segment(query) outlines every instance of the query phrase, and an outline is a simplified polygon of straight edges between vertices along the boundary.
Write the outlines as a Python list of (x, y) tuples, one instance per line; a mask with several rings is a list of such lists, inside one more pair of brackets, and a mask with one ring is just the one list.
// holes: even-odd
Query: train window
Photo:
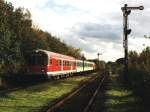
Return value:
[(64, 66), (66, 66), (66, 61), (64, 61)]
[(79, 66), (79, 62), (77, 62), (77, 66)]
[(30, 65), (47, 65), (48, 63), (48, 57), (45, 53), (41, 52), (37, 52), (39, 53), (34, 53), (29, 56), (28, 63)]
[(82, 63), (81, 62), (77, 62), (77, 66), (82, 66)]
[(59, 66), (63, 65), (62, 64), (61, 60), (59, 60)]
[(69, 66), (69, 62), (68, 60), (66, 66)]
[(70, 64), (71, 67), (73, 64), (73, 62), (69, 62)]
[(77, 62), (77, 66), (81, 66), (79, 67), (83, 66), (83, 63), (82, 62)]
[(61, 60), (57, 60), (57, 64), (55, 65), (60, 66), (61, 64)]
[(88, 64), (88, 67), (92, 66), (90, 65), (92, 64)]
[(67, 66), (67, 61), (65, 61), (65, 66)]
[(63, 61), (63, 66), (65, 66), (65, 61)]
[(75, 62), (71, 62), (70, 66), (71, 64), (71, 66), (75, 66)]
[(67, 66), (69, 66), (69, 61), (67, 61)]
[(56, 66), (58, 66), (58, 60), (56, 60)]
[(52, 60), (53, 61), (51, 58), (49, 62), (50, 64), (51, 66), (53, 64)]
[(80, 61), (80, 66), (84, 66), (83, 65)]
[(64, 66), (68, 65), (67, 64), (66, 60), (65, 62), (65, 65)]
[(74, 66), (76, 66), (76, 62), (74, 62)]
[(58, 66), (59, 63), (58, 60), (55, 60), (55, 66)]
[(61, 64), (61, 60), (58, 60), (58, 66), (61, 66), (62, 62)]
[(71, 62), (68, 61), (68, 66), (71, 66)]

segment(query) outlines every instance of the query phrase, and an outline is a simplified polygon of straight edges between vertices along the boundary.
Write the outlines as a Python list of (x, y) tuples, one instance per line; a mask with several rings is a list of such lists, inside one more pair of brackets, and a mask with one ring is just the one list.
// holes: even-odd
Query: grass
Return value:
[(106, 109), (106, 112), (142, 112), (142, 108), (140, 106), (140, 98), (134, 95), (133, 93), (134, 92), (125, 88), (124, 87), (119, 81), (116, 77), (112, 77), (114, 78), (110, 79), (110, 84), (109, 82), (108, 87), (105, 94), (106, 95), (106, 99), (104, 104)]
[(141, 101), (140, 97), (136, 96), (132, 90), (126, 89), (122, 83), (118, 80), (118, 76), (116, 75), (110, 75), (109, 80), (106, 86), (103, 90), (99, 91), (99, 93), (96, 99), (96, 101), (94, 105), (94, 108), (92, 112), (148, 112), (143, 106), (142, 104), (141, 106)]
[(42, 84), (36, 85), (28, 88), (13, 92), (3, 95), (0, 96), (0, 112), (28, 112), (39, 111), (37, 110), (42, 108), (40, 107), (47, 106), (48, 102), (54, 101), (55, 99), (59, 98), (72, 90), (79, 85), (79, 83), (90, 78), (91, 76), (95, 76), (94, 75), (91, 75), (87, 76), (78, 76), (65, 79), (57, 80), (46, 82)]

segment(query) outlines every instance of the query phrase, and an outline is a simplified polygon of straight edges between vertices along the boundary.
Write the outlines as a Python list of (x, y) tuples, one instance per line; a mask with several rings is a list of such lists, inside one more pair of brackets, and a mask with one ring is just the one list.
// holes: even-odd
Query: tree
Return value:
[(29, 53), (32, 51), (36, 49), (43, 49), (48, 50), (59, 53), (72, 56), (78, 58), (80, 58), (81, 54), (81, 50), (68, 45), (60, 40), (58, 37), (53, 36), (49, 33), (43, 31), (37, 27), (32, 23), (31, 14), (28, 9), (23, 8), (19, 8), (15, 9), (14, 8), (11, 3), (6, 2), (2, 0), (0, 0), (0, 55), (0, 71), (7, 74), (12, 73), (16, 73), (22, 69), (26, 63), (26, 57), (28, 57)]
[(11, 3), (4, 2), (3, 0), (0, 0), (0, 55), (1, 53), (0, 58), (0, 71), (3, 73), (8, 73), (12, 72), (12, 73), (17, 71), (19, 69), (20, 63), (17, 61), (21, 59), (20, 44), (16, 39), (17, 38), (15, 33), (14, 33), (10, 27), (10, 24), (9, 24), (11, 17), (12, 19), (13, 13), (13, 7)]

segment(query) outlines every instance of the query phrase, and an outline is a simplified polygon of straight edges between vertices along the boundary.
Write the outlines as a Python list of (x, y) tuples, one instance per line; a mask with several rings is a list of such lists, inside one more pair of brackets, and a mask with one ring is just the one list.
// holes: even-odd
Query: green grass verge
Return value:
[(140, 106), (140, 101), (139, 97), (135, 96), (133, 93), (133, 91), (126, 89), (119, 80), (118, 81), (116, 77), (113, 78), (113, 76), (109, 84), (108, 85), (108, 89), (106, 91), (105, 96), (106, 94), (106, 99), (104, 104), (106, 109), (106, 112), (141, 112), (142, 108)]
[(57, 80), (46, 82), (42, 84), (37, 85), (24, 89), (13, 92), (0, 96), (0, 112), (31, 112), (36, 111), (42, 107), (45, 106), (47, 106), (48, 102), (53, 101), (58, 98), (59, 98), (72, 90), (79, 85), (79, 83), (90, 78), (91, 77), (95, 75), (89, 75), (87, 76), (77, 76), (69, 78), (58, 80)]
[(141, 99), (137, 96), (135, 95), (133, 91), (126, 88), (124, 86), (120, 81), (118, 78), (118, 75), (111, 75), (110, 74), (109, 79), (103, 90), (100, 90), (95, 102), (93, 111), (91, 112), (148, 112), (141, 104)]

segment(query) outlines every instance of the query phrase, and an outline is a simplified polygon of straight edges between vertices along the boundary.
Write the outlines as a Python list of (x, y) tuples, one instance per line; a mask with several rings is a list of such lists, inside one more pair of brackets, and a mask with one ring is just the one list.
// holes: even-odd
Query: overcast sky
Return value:
[(144, 34), (150, 36), (150, 1), (146, 0), (6, 0), (12, 3), (16, 7), (23, 7), (29, 9), (32, 15), (32, 19), (34, 24), (38, 25), (38, 27), (45, 31), (49, 32), (53, 35), (58, 36), (62, 40), (68, 44), (81, 49), (83, 54), (88, 58), (97, 58), (97, 52), (102, 53), (103, 54), (99, 57), (103, 60), (108, 61), (114, 61), (118, 58), (123, 57), (124, 53), (122, 42), (122, 29), (123, 25), (122, 20), (122, 13), (121, 8), (126, 3), (130, 6), (136, 6), (143, 5), (145, 9), (142, 11), (132, 11), (129, 17), (129, 25), (132, 30), (132, 32), (129, 38), (129, 50), (137, 50), (139, 53), (144, 48), (150, 44), (150, 40), (144, 38)]

